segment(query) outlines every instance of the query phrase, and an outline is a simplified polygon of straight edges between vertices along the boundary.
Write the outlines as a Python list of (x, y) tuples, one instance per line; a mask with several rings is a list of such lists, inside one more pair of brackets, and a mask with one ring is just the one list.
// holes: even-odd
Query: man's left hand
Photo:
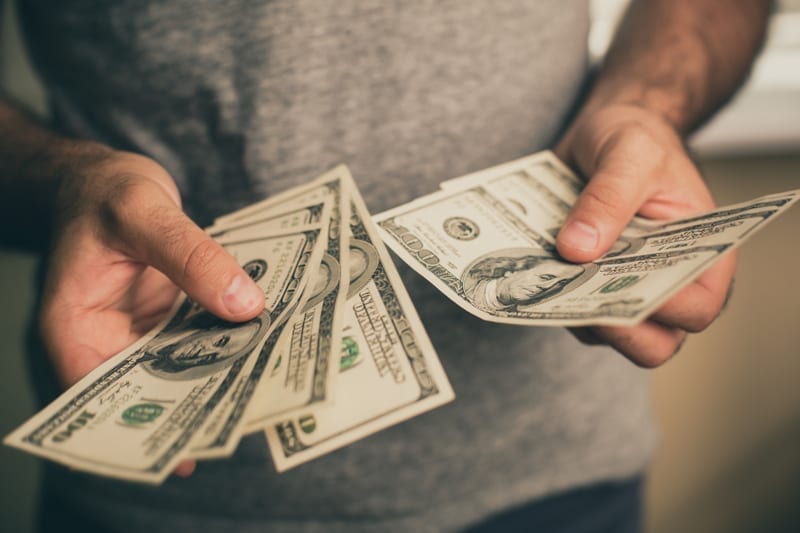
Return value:
[[(590, 178), (560, 232), (557, 241), (558, 252), (567, 260), (580, 263), (595, 260), (607, 252), (634, 215), (655, 219), (673, 219), (708, 210), (715, 207), (711, 195), (697, 168), (688, 155), (682, 139), (669, 122), (653, 112), (634, 105), (616, 105), (581, 114), (556, 148), (558, 157)], [(673, 297), (643, 323), (632, 327), (597, 327), (576, 329), (572, 332), (583, 342), (609, 344), (639, 366), (657, 367), (677, 352), (688, 333), (704, 330), (716, 319), (725, 303), (735, 269), (735, 256), (727, 253), (722, 259)]]

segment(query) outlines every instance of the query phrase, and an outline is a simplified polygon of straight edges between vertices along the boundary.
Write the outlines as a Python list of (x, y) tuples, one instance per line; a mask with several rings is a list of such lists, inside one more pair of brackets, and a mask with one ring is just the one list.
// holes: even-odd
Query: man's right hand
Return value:
[(179, 289), (217, 316), (230, 321), (245, 321), (257, 315), (264, 307), (263, 293), (225, 250), (210, 238), (182, 212), (178, 191), (172, 178), (159, 164), (143, 156), (98, 147), (98, 157), (81, 158), (81, 163), (66, 165), (57, 197), (52, 250), (49, 259), (40, 318), (40, 329), (44, 343), (56, 371), (64, 386), (70, 386), (104, 361), (130, 344), (160, 321), (173, 304)]

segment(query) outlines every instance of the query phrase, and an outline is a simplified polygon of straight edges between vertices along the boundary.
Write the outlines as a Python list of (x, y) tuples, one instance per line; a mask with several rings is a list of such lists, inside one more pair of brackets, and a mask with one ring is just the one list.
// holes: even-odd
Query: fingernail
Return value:
[(580, 251), (594, 251), (598, 245), (599, 235), (598, 231), (592, 226), (579, 221), (570, 221), (562, 229), (559, 233), (558, 238), (562, 244)]
[(261, 289), (247, 277), (243, 275), (237, 275), (228, 287), (223, 296), (223, 302), (228, 311), (235, 315), (243, 314), (251, 311), (257, 307), (261, 302), (262, 294)]

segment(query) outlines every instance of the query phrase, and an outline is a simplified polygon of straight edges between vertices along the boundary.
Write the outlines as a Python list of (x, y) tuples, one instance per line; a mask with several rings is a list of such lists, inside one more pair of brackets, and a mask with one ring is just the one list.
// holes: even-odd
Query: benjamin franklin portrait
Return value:
[(571, 284), (577, 284), (577, 280), (586, 272), (586, 266), (569, 263), (535, 249), (512, 249), (496, 252), (488, 257), (481, 258), (468, 267), (463, 276), (463, 285), (468, 300), (477, 307), (488, 312), (505, 311), (515, 311), (522, 307), (535, 306), (560, 294)]
[(233, 364), (239, 359), (251, 352), (266, 335), (270, 321), (266, 311), (245, 323), (230, 323), (216, 317), (203, 309), (184, 320), (175, 321), (140, 349), (146, 353), (143, 359), (145, 369), (161, 378), (173, 380), (189, 380), (207, 376)]

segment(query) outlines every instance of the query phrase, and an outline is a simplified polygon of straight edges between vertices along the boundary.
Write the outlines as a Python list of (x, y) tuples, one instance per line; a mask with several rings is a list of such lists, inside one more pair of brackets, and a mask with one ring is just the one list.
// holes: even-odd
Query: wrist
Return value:
[(706, 55), (698, 53), (688, 61), (681, 61), (683, 56), (700, 47), (700, 43), (687, 45), (686, 41), (692, 39), (685, 35), (672, 47), (664, 47), (666, 56), (644, 63), (633, 61), (626, 62), (624, 57), (614, 57), (613, 51), (598, 75), (584, 107), (589, 111), (615, 106), (635, 107), (658, 116), (683, 136), (687, 135), (703, 117), (709, 108), (706, 77), (709, 69)]
[(658, 114), (684, 136), (696, 128), (731, 96), (744, 79), (763, 38), (771, 2), (767, 0), (740, 2), (720, 2), (713, 0), (655, 0), (632, 2), (607, 53), (590, 94), (588, 105), (600, 107), (617, 104), (636, 105)]

